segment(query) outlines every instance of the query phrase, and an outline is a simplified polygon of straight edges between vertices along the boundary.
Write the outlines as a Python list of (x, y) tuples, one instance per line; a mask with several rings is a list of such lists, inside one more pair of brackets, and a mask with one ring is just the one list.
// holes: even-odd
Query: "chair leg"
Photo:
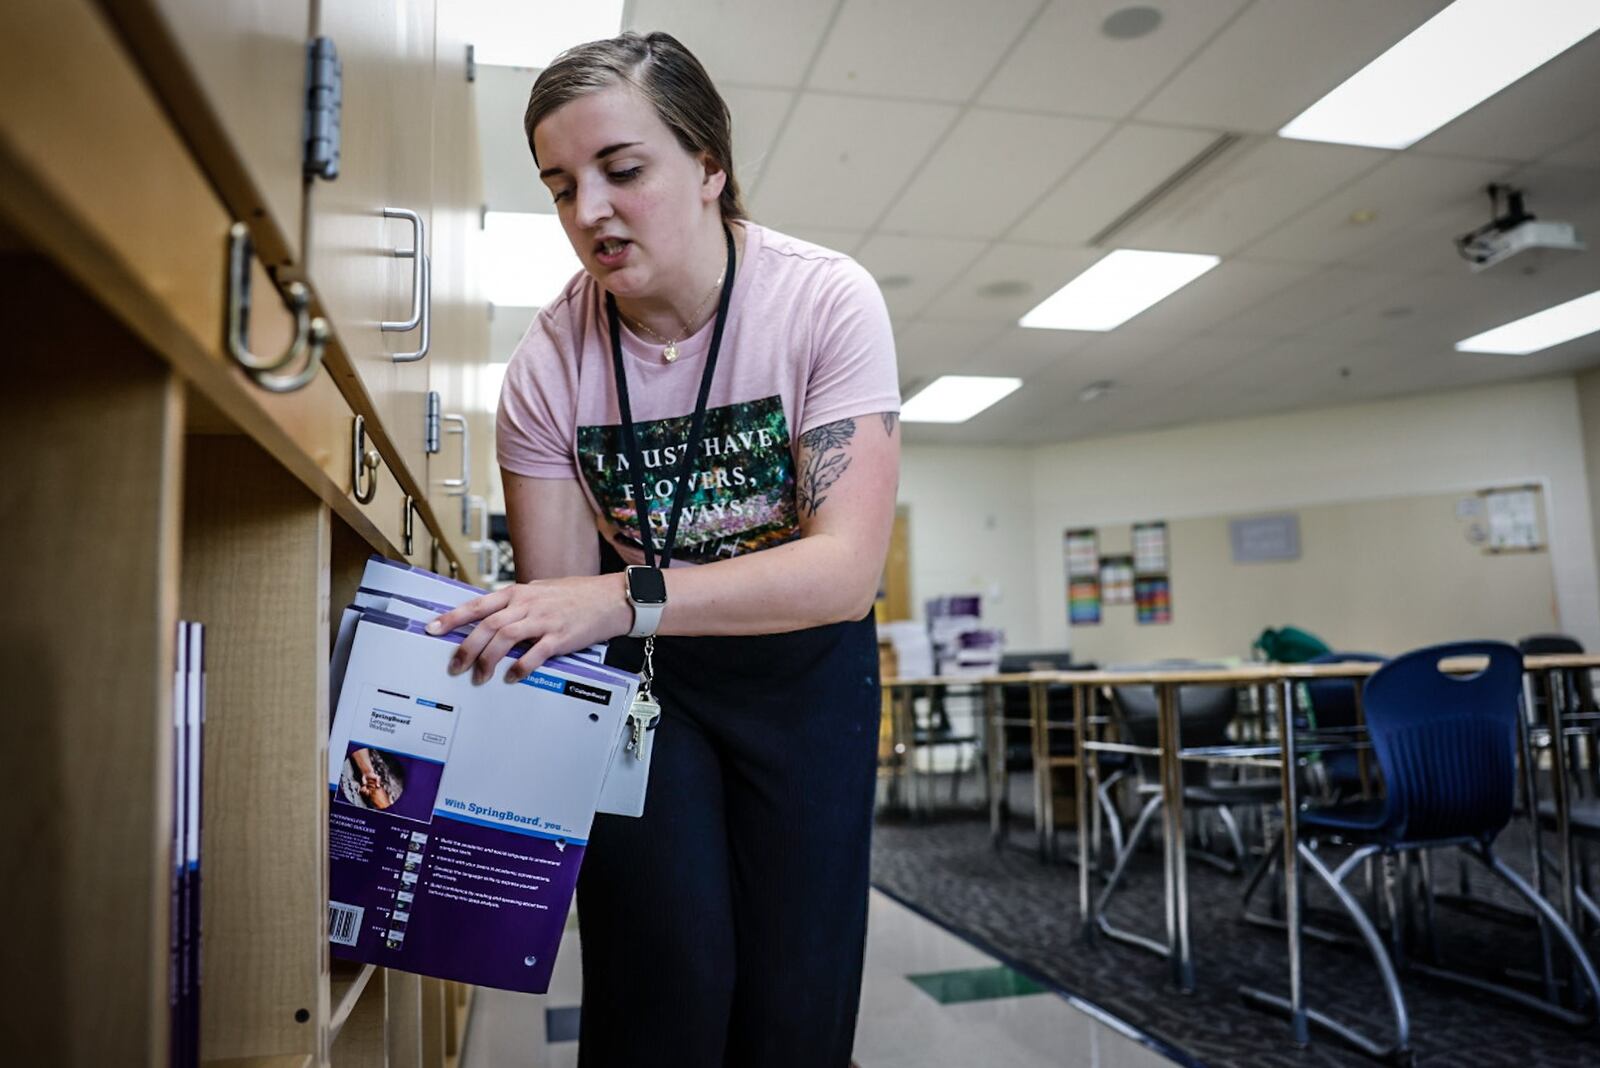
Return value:
[(1238, 824), (1230, 808), (1225, 805), (1218, 807), (1217, 814), (1224, 827), (1237, 860), (1238, 869), (1242, 871), (1248, 863), (1247, 855)]
[[(1579, 1009), (1572, 1009), (1514, 988), (1441, 968), (1417, 965), (1415, 971), (1499, 996), (1567, 1024), (1575, 1026), (1592, 1026), (1600, 1017), (1600, 978), (1573, 931), (1553, 906), (1534, 890), (1532, 886), (1498, 857), (1487, 845), (1478, 844), (1462, 848), (1508, 885), (1532, 907), (1542, 920), (1542, 928), (1556, 936), (1565, 946), (1570, 957), (1574, 980), (1573, 999)], [(1585, 996), (1580, 998), (1576, 986), (1579, 979), (1586, 988)]]
[(1098, 786), (1097, 792), (1098, 802), (1105, 818), (1107, 830), (1111, 840), (1113, 857), (1119, 857), (1124, 850), (1124, 837), (1121, 818), (1112, 792), (1115, 787), (1125, 776), (1125, 771), (1117, 771)]
[[(1356, 927), (1365, 946), (1378, 969), (1394, 1024), (1395, 1038), (1391, 1044), (1384, 1045), (1319, 1011), (1307, 1008), (1306, 1015), (1310, 1021), (1372, 1057), (1409, 1063), (1413, 1054), (1409, 1047), (1409, 1018), (1396, 971), (1378, 931), (1364, 909), (1343, 883), (1353, 869), (1378, 849), (1374, 846), (1362, 846), (1335, 871), (1330, 871), (1309, 843), (1301, 842), (1297, 851), (1308, 869), (1333, 893)], [(1288, 999), (1256, 989), (1245, 988), (1240, 991), (1250, 1003), (1284, 1012), (1289, 1010)]]
[(1097, 897), (1094, 909), (1099, 930), (1114, 939), (1143, 948), (1162, 956), (1167, 956), (1170, 951), (1166, 944), (1139, 934), (1115, 927), (1105, 916), (1105, 911), (1124, 874), (1132, 857), (1142, 842), (1153, 820), (1163, 803), (1160, 795), (1155, 795), (1148, 800), (1138, 816), (1126, 845), (1119, 855), (1110, 876)]

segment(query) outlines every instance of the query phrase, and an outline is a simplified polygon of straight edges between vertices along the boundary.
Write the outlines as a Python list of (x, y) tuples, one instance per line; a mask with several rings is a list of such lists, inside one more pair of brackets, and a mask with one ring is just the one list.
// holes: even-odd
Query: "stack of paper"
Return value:
[(470, 672), (451, 677), (447, 664), (468, 631), (428, 636), (425, 623), (484, 591), (374, 556), (366, 568), (361, 589), (341, 621), (330, 678), (337, 703), (329, 749), (330, 944), (335, 956), (480, 985), (537, 993), (547, 988), (595, 811), (641, 814), (647, 765), (623, 751), (626, 715), (637, 689), (637, 676), (609, 664), (605, 645), (553, 659), (518, 684), (505, 684), (505, 671), (525, 649), (513, 648), (486, 683), (473, 686)]
[(200, 869), (201, 802), (204, 707), (204, 629), (201, 623), (178, 622), (173, 695), (173, 746), (172, 802), (169, 970), (170, 1044), (169, 1063), (176, 1068), (192, 1068), (199, 1063), (199, 1014), (201, 946)]

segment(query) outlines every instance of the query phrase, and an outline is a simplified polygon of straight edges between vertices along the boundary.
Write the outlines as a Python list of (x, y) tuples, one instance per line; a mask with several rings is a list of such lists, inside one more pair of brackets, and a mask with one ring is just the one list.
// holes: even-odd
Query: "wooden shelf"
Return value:
[(202, 1060), (202, 1068), (314, 1068), (317, 1059), (311, 1054), (290, 1054), (208, 1060)]
[(336, 1042), (341, 1031), (378, 969), (374, 964), (352, 965), (342, 962), (336, 962), (330, 980), (330, 1000), (331, 1008), (328, 1025), (330, 1044)]

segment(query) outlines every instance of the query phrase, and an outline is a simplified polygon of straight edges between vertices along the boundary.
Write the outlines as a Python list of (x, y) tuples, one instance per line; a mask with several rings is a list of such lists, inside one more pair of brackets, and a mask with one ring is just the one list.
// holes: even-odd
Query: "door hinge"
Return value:
[(468, 83), (473, 83), (476, 81), (477, 65), (475, 54), (475, 46), (469, 43), (466, 47), (465, 76)]
[(322, 35), (308, 42), (305, 107), (303, 171), (307, 178), (335, 179), (339, 175), (341, 144), (342, 68), (333, 40)]
[(435, 454), (441, 452), (441, 397), (439, 391), (430, 391), (427, 395), (425, 421), (425, 454)]

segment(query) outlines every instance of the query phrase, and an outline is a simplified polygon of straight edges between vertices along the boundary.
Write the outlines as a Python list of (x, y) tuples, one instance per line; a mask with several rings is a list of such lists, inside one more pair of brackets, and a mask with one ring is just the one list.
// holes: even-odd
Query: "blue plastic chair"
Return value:
[[(1343, 883), (1368, 857), (1455, 846), (1470, 855), (1522, 897), (1562, 941), (1588, 988), (1587, 1012), (1578, 1012), (1517, 989), (1433, 966), (1410, 963), (1412, 969), (1499, 995), (1572, 1025), (1592, 1025), (1600, 990), (1600, 980), (1577, 938), (1556, 910), (1492, 851), (1493, 841), (1512, 819), (1516, 777), (1516, 739), (1523, 661), (1517, 648), (1502, 642), (1457, 642), (1417, 650), (1394, 659), (1369, 678), (1364, 689), (1364, 712), (1386, 788), (1385, 797), (1302, 811), (1299, 853), (1307, 868), (1326, 885), (1352, 919), (1380, 971), (1395, 1025), (1396, 1040), (1385, 1046), (1319, 1012), (1307, 1011), (1308, 1018), (1373, 1056), (1409, 1061), (1409, 1022), (1394, 963), (1363, 908)], [(1319, 839), (1334, 839), (1357, 846), (1334, 870), (1324, 864), (1316, 849)], [(1441, 659), (1486, 656), (1488, 666), (1473, 675), (1448, 675), (1439, 668)]]
[[(1313, 724), (1318, 730), (1355, 728), (1358, 724), (1357, 703), (1358, 680), (1340, 679), (1315, 679), (1305, 683)], [(1319, 785), (1325, 786), (1337, 800), (1355, 796), (1361, 789), (1360, 759), (1354, 750), (1339, 749), (1322, 754), (1321, 760), (1324, 779)], [(1388, 658), (1376, 654), (1356, 652), (1333, 652), (1312, 658), (1308, 664), (1347, 663), (1351, 662), (1382, 663)]]

